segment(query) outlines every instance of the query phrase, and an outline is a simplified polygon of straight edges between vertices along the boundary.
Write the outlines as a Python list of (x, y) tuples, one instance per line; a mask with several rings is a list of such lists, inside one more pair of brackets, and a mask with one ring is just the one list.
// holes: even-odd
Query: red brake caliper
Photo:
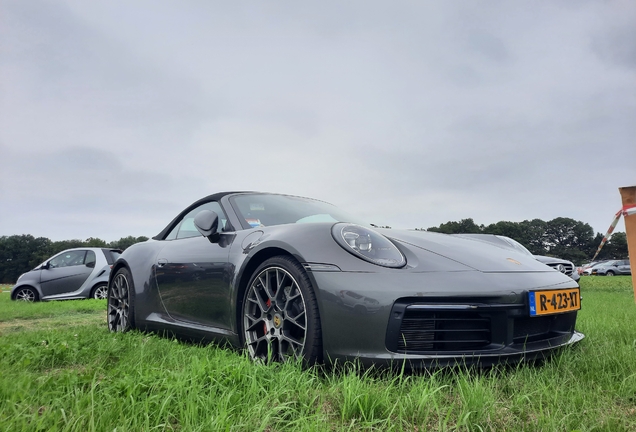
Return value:
[[(266, 305), (269, 309), (271, 306), (271, 299), (268, 299), (266, 302)], [(265, 321), (264, 324), (264, 334), (267, 334), (267, 327)]]

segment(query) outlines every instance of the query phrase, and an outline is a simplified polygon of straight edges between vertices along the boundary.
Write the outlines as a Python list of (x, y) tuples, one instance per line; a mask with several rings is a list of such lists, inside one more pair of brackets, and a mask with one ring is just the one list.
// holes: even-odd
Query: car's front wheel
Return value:
[(91, 298), (98, 299), (107, 299), (108, 295), (108, 285), (104, 283), (104, 284), (97, 285), (93, 290), (91, 294)]
[(121, 268), (116, 273), (108, 287), (107, 295), (108, 299), (107, 304), (107, 317), (109, 330), (115, 332), (126, 332), (134, 327), (134, 292), (131, 275), (126, 268)]
[(30, 287), (23, 287), (18, 289), (15, 295), (14, 299), (18, 301), (34, 302), (39, 300), (38, 294), (36, 290)]
[(615, 275), (613, 271), (612, 270), (608, 270), (606, 273), (606, 276), (613, 276)]
[(268, 259), (257, 268), (249, 282), (242, 306), (242, 335), (251, 359), (282, 362), (301, 358), (306, 364), (313, 364), (322, 361), (322, 346), (321, 327), (317, 302), (310, 280), (301, 265), (290, 257), (280, 256)]

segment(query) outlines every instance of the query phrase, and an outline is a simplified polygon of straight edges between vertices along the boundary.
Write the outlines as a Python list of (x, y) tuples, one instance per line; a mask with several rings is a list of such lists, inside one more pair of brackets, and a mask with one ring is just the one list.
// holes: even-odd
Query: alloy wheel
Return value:
[(108, 322), (109, 330), (117, 332), (123, 332), (129, 329), (129, 317), (130, 305), (129, 294), (130, 286), (126, 277), (123, 273), (118, 273), (113, 280), (111, 288), (108, 292)]
[(271, 266), (264, 269), (254, 278), (248, 289), (243, 310), (243, 325), (246, 344), (250, 355), (253, 359), (270, 360), (282, 362), (290, 358), (294, 359), (302, 357), (307, 331), (306, 303), (298, 283), (290, 273), (283, 268)]
[(98, 299), (107, 299), (108, 297), (108, 286), (106, 285), (101, 285), (94, 289), (93, 298)]
[(26, 288), (21, 288), (16, 294), (16, 295), (15, 299), (19, 301), (34, 302), (35, 302), (36, 298), (36, 294), (35, 293), (32, 289)]

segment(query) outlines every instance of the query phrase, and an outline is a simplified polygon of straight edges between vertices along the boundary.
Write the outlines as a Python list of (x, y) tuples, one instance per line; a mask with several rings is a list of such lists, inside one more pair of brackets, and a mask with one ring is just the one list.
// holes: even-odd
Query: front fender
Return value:
[(134, 312), (136, 325), (143, 325), (148, 315), (159, 310), (165, 310), (159, 298), (156, 282), (154, 276), (154, 271), (157, 255), (163, 247), (162, 243), (158, 241), (150, 240), (143, 243), (138, 243), (127, 248), (114, 264), (108, 279), (109, 287), (114, 277), (119, 269), (125, 268), (130, 272), (134, 289), (134, 294), (136, 299)]

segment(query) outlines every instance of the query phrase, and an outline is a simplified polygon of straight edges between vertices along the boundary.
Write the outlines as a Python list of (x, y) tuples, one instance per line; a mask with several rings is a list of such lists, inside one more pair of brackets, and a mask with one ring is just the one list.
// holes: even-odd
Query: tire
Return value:
[(30, 287), (22, 287), (15, 292), (14, 300), (18, 301), (33, 302), (39, 301), (39, 297), (37, 292), (34, 288)]
[(606, 276), (613, 276), (615, 275), (613, 271), (612, 270), (608, 270), (606, 273)]
[(90, 298), (97, 299), (107, 299), (108, 297), (108, 284), (104, 283), (96, 286), (95, 286), (91, 292)]
[(322, 362), (322, 342), (320, 318), (316, 298), (310, 280), (301, 265), (292, 258), (284, 256), (277, 256), (264, 261), (255, 271), (250, 280), (242, 303), (241, 322), (242, 335), (245, 346), (252, 360), (284, 362), (290, 360), (302, 359), (305, 364), (310, 365)]
[(112, 279), (108, 287), (107, 298), (107, 317), (109, 330), (113, 332), (125, 332), (134, 328), (134, 289), (131, 276), (129, 272), (126, 268), (120, 268)]

